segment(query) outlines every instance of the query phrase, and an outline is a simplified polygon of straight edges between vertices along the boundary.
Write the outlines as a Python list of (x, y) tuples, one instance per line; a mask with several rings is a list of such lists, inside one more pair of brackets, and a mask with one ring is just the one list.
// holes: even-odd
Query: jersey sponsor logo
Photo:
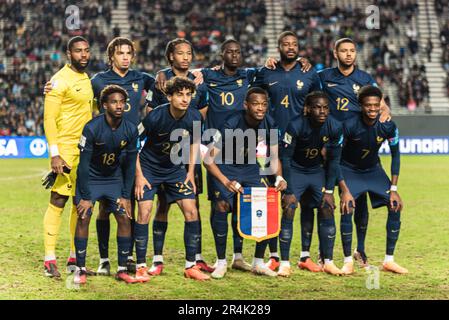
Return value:
[(125, 147), (127, 143), (128, 142), (124, 140), (123, 139), (120, 143), (121, 148)]
[(280, 81), (276, 81), (268, 84), (270, 85), (268, 86), (272, 86), (278, 83)]
[(360, 86), (356, 84), (353, 84), (352, 88), (353, 88), (354, 93), (357, 94), (360, 89)]
[(330, 87), (334, 87), (338, 85), (337, 83), (329, 83), (328, 81), (327, 86)]
[(138, 83), (132, 83), (132, 87), (134, 91), (134, 92), (138, 92), (139, 87)]
[(218, 85), (215, 83), (210, 83), (209, 86), (211, 87), (215, 87)]
[(303, 88), (304, 84), (301, 80), (298, 80), (296, 84), (297, 85), (297, 89), (300, 90)]

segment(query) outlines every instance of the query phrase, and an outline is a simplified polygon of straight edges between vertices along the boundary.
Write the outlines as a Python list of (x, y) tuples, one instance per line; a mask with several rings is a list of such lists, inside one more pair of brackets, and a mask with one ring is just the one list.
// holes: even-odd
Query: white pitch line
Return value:
[(47, 171), (45, 171), (39, 170), (39, 173), (32, 174), (28, 175), (21, 176), (7, 177), (0, 177), (0, 181), (6, 181), (23, 180), (30, 179), (38, 177), (42, 177)]

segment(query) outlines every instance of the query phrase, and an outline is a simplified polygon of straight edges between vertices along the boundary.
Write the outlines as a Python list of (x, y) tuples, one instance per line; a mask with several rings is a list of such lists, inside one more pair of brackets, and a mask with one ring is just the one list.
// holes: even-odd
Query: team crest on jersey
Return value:
[(297, 89), (300, 90), (303, 88), (304, 84), (301, 80), (298, 80), (296, 84), (297, 85)]
[(139, 85), (137, 84), (139, 83), (132, 83), (132, 87), (134, 91), (134, 92), (138, 92)]
[(356, 84), (353, 84), (352, 88), (353, 88), (354, 93), (357, 94), (360, 89), (360, 86)]
[(242, 87), (243, 83), (243, 80), (241, 79), (237, 79), (239, 80), (236, 80), (237, 85), (240, 87)]
[(289, 145), (292, 143), (292, 136), (288, 133), (286, 132), (284, 136), (283, 142), (284, 142)]
[(214, 193), (216, 198), (218, 198), (220, 196), (220, 192), (219, 191), (215, 191)]
[(329, 141), (329, 137), (325, 136), (323, 136), (323, 142), (328, 142)]
[(377, 143), (377, 144), (381, 144), (384, 140), (385, 139), (379, 136), (378, 135), (376, 139)]
[(123, 140), (122, 140), (120, 144), (122, 149), (124, 147), (125, 147), (127, 143), (127, 141)]

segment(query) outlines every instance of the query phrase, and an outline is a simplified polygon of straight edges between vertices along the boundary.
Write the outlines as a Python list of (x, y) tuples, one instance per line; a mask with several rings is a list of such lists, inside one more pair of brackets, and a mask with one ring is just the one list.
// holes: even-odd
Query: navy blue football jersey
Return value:
[(130, 69), (123, 78), (111, 69), (109, 70), (95, 74), (91, 80), (95, 99), (96, 99), (99, 111), (103, 114), (104, 110), (99, 104), (100, 93), (106, 86), (111, 84), (118, 85), (127, 91), (128, 95), (128, 98), (125, 110), (124, 117), (136, 125), (138, 125), (141, 119), (140, 115), (142, 94), (143, 90), (148, 91), (154, 90), (155, 79), (149, 74)]
[[(208, 95), (207, 84), (203, 83), (197, 87), (195, 92), (192, 96), (192, 99), (189, 106), (191, 108), (202, 109), (208, 105)], [(160, 105), (168, 103), (166, 96), (158, 89), (153, 90), (149, 91), (146, 100), (146, 104), (152, 108), (154, 108)], [(168, 80), (176, 76), (171, 68), (167, 68), (161, 71), (165, 74), (166, 79)], [(193, 81), (196, 77), (190, 72), (189, 72), (187, 77)]]
[(399, 140), (399, 133), (396, 124), (392, 121), (381, 123), (380, 121), (376, 121), (374, 125), (370, 126), (366, 125), (361, 116), (347, 120), (343, 125), (344, 141), (342, 156), (342, 164), (355, 169), (359, 169), (363, 170), (372, 168), (379, 164), (380, 160), (378, 154), (379, 149), (385, 140), (389, 141), (390, 147), (398, 146)]
[[(88, 122), (83, 129), (79, 144), (80, 154), (80, 163), (78, 169), (78, 180), (80, 184), (80, 189), (83, 199), (90, 199), (85, 197), (89, 192), (89, 187), (88, 180), (95, 181), (95, 183), (102, 183), (107, 184), (118, 181), (123, 181), (130, 188), (134, 179), (135, 167), (135, 157), (137, 153), (137, 149), (138, 131), (137, 126), (130, 121), (123, 119), (118, 127), (114, 131), (107, 122), (104, 113)], [(131, 172), (123, 173), (120, 158), (123, 152), (134, 157), (134, 161), (128, 161), (125, 165), (134, 168)], [(128, 199), (130, 189), (126, 192)], [(86, 169), (88, 172), (82, 171)]]
[(334, 147), (337, 148), (341, 147), (343, 140), (343, 132), (341, 123), (330, 116), (329, 116), (324, 124), (320, 126), (313, 126), (309, 117), (297, 116), (289, 124), (283, 137), (283, 146), (281, 150), (281, 157), (287, 152), (291, 154), (291, 166), (302, 170), (313, 171), (324, 166), (324, 160), (321, 153), (322, 148), (326, 145), (327, 149)]
[[(239, 111), (228, 117), (219, 131), (219, 133), (214, 138), (215, 146), (222, 151), (220, 155), (223, 164), (241, 168), (243, 170), (242, 175), (248, 173), (245, 168), (252, 167), (259, 168), (256, 157), (256, 149), (259, 143), (264, 143), (268, 146), (267, 151), (267, 157), (269, 154), (269, 146), (274, 146), (278, 144), (279, 137), (278, 128), (273, 118), (267, 114), (263, 120), (259, 124), (257, 128), (250, 127), (245, 118), (246, 111)], [(250, 140), (241, 136), (246, 132), (248, 134), (251, 130), (255, 139), (254, 142), (254, 146), (249, 144)], [(234, 131), (235, 137), (226, 132), (227, 130)], [(232, 153), (225, 150), (230, 147), (232, 147)], [(270, 130), (275, 130), (271, 136), (270, 134)], [(242, 163), (238, 163), (237, 160), (243, 160)], [(238, 132), (233, 130), (242, 130)]]
[(378, 86), (373, 78), (367, 73), (357, 68), (349, 75), (345, 76), (339, 71), (338, 66), (334, 68), (329, 68), (319, 71), (318, 74), (321, 84), (321, 90), (327, 94), (329, 98), (329, 107), (332, 115), (339, 121), (344, 121), (355, 116), (359, 116), (361, 110), (357, 98), (358, 92), (361, 87), (368, 85)]
[(316, 90), (320, 90), (320, 82), (316, 70), (312, 69), (305, 73), (301, 71), (301, 64), (297, 63), (291, 70), (287, 71), (278, 63), (276, 69), (272, 70), (265, 67), (261, 68), (257, 73), (255, 80), (252, 85), (264, 88), (269, 93), (270, 103), (270, 114), (279, 126), (282, 133), (285, 131), (291, 119), (303, 115), (304, 101), (307, 94)]
[(169, 104), (165, 104), (155, 108), (153, 111), (148, 114), (142, 122), (143, 130), (141, 137), (146, 138), (146, 142), (140, 153), (140, 160), (141, 166), (149, 170), (158, 170), (162, 172), (170, 172), (175, 171), (184, 166), (183, 164), (173, 164), (170, 158), (170, 154), (173, 148), (180, 148), (181, 137), (178, 141), (171, 141), (170, 136), (173, 131), (178, 129), (182, 130), (182, 137), (189, 137), (191, 143), (193, 138), (194, 121), (201, 126), (201, 115), (198, 110), (192, 108), (188, 108), (185, 115), (180, 119), (176, 120), (170, 113)]
[(236, 111), (244, 110), (244, 105), (243, 105), (246, 93), (255, 76), (256, 69), (251, 68), (243, 69), (238, 69), (236, 74), (231, 76), (226, 75), (222, 69), (218, 70), (218, 71), (206, 68), (202, 70), (204, 82), (207, 86), (209, 97), (208, 108), (205, 125), (206, 129), (212, 128), (219, 129), (223, 126), (225, 120)]

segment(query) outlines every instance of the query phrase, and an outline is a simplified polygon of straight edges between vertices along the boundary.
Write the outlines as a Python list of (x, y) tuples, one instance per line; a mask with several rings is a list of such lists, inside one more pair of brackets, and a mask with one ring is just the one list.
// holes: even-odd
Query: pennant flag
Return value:
[(280, 217), (281, 213), (280, 198), (280, 193), (276, 192), (275, 188), (245, 187), (244, 192), (239, 194), (237, 203), (238, 231), (243, 238), (256, 240), (258, 242), (278, 236), (280, 231)]

